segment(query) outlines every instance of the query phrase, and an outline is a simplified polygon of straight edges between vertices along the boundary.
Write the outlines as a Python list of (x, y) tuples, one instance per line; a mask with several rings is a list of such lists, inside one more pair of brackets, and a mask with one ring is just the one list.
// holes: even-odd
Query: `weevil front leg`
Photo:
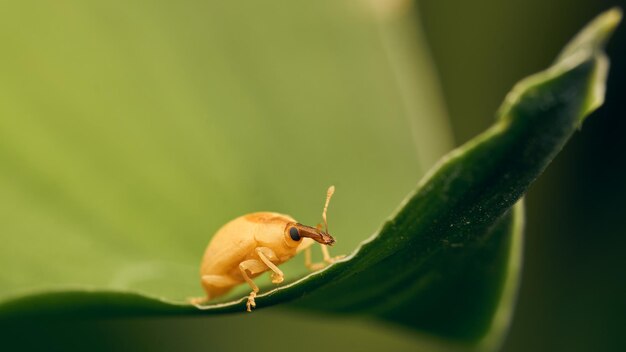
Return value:
[(333, 257), (331, 257), (327, 246), (323, 245), (321, 245), (320, 244), (323, 255), (323, 259), (325, 263), (330, 264), (331, 264), (345, 257), (345, 255), (341, 255)]
[(311, 248), (307, 247), (304, 254), (305, 256), (305, 265), (309, 270), (313, 271), (321, 269), (327, 265), (323, 262), (319, 263), (312, 263), (311, 254)]
[(328, 265), (333, 263), (345, 257), (345, 255), (335, 256), (337, 257), (331, 257), (329, 253), (328, 249), (325, 245), (321, 245), (320, 244), (324, 260), (321, 262), (313, 263), (311, 257), (312, 257), (311, 252), (311, 247), (305, 249), (305, 265), (308, 269), (313, 271), (321, 269)]
[(267, 247), (257, 247), (256, 251), (259, 257), (267, 266), (272, 272), (271, 275), (271, 280), (273, 284), (278, 284), (284, 281), (284, 273), (272, 262), (278, 260), (278, 258), (273, 250)]
[(252, 311), (250, 309), (256, 307), (255, 298), (259, 291), (259, 287), (254, 283), (248, 274), (248, 272), (252, 275), (266, 271), (267, 267), (264, 263), (255, 259), (252, 259), (241, 262), (239, 265), (239, 268), (245, 281), (247, 282), (252, 289), (252, 292), (250, 292), (246, 305), (248, 313)]
[[(313, 263), (311, 259), (311, 247), (307, 247), (305, 250), (305, 265), (308, 269), (313, 271), (318, 270), (325, 267), (326, 265), (331, 264), (345, 257), (345, 255), (340, 255), (335, 257), (331, 257), (327, 246), (320, 244), (323, 256), (323, 262)], [(320, 230), (322, 225), (323, 224), (318, 224), (316, 229)]]

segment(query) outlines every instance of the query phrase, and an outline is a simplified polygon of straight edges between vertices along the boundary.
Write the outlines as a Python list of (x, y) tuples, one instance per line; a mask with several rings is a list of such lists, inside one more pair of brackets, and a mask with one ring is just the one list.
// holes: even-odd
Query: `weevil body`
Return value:
[(311, 269), (319, 269), (324, 263), (311, 264), (310, 246), (316, 241), (321, 244), (325, 263), (332, 263), (336, 258), (331, 258), (325, 246), (334, 244), (335, 240), (328, 232), (326, 213), (330, 199), (335, 190), (333, 186), (328, 189), (326, 201), (322, 215), (326, 230), (321, 230), (321, 224), (314, 228), (299, 223), (289, 215), (271, 212), (260, 212), (248, 214), (237, 218), (227, 223), (216, 232), (205, 251), (200, 270), (201, 283), (208, 297), (199, 299), (192, 299), (193, 304), (219, 297), (238, 285), (247, 282), (252, 289), (246, 304), (247, 311), (256, 306), (255, 298), (260, 288), (251, 280), (267, 271), (271, 274), (272, 282), (276, 284), (281, 283), (284, 279), (284, 274), (277, 266), (292, 258), (301, 251), (305, 251), (305, 265)]

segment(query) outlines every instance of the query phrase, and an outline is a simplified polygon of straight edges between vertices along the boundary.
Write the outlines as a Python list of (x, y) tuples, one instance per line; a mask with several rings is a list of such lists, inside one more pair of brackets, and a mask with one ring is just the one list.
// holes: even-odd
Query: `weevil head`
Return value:
[(314, 227), (307, 226), (296, 222), (290, 222), (285, 225), (284, 238), (287, 245), (292, 248), (299, 246), (298, 251), (299, 251), (311, 245), (312, 241), (303, 241), (303, 238), (308, 238), (324, 245), (333, 245), (335, 242), (334, 238), (329, 234), (326, 216), (329, 202), (335, 190), (335, 186), (330, 186), (327, 191), (326, 199), (322, 214), (322, 217), (324, 225), (324, 230), (322, 230), (322, 226), (321, 224), (314, 228)]
[(329, 234), (321, 229), (315, 228), (297, 223), (288, 223), (285, 229), (285, 238), (288, 243), (291, 243), (295, 246), (299, 245), (303, 238), (310, 238), (315, 241), (322, 244), (327, 245), (333, 245), (335, 242), (334, 238)]

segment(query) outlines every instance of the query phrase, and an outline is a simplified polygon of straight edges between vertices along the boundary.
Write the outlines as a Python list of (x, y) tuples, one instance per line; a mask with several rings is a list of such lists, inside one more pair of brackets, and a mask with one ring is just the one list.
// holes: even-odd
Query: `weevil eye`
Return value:
[(291, 227), (289, 231), (289, 234), (292, 240), (297, 241), (299, 241), (301, 238), (297, 228), (293, 227)]

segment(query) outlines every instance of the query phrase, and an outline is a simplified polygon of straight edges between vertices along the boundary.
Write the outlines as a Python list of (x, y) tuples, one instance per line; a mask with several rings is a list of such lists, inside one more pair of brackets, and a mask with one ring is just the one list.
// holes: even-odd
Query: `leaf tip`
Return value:
[(622, 11), (619, 7), (615, 7), (600, 14), (579, 32), (563, 49), (551, 67), (544, 71), (526, 78), (519, 82), (507, 96), (504, 103), (500, 108), (498, 114), (501, 118), (507, 116), (511, 107), (518, 103), (529, 90), (542, 84), (549, 80), (563, 75), (582, 65), (591, 65), (591, 69), (585, 83), (588, 87), (577, 117), (574, 122), (580, 128), (586, 117), (604, 103), (606, 83), (609, 67), (609, 60), (604, 51), (604, 47), (621, 21), (623, 16)]
[[(597, 109), (604, 103), (606, 88), (606, 81), (609, 69), (609, 60), (603, 50), (606, 44), (621, 21), (623, 16), (623, 11), (619, 7), (615, 7), (597, 16), (570, 44), (575, 46), (577, 42), (583, 43), (588, 42), (589, 50), (593, 50), (596, 57), (596, 63), (592, 78), (589, 94), (579, 121), (579, 128), (590, 113)], [(568, 49), (567, 47), (564, 52)]]
[(606, 11), (599, 15), (580, 31), (564, 48), (559, 55), (556, 61), (560, 62), (565, 60), (569, 57), (577, 54), (580, 52), (585, 52), (589, 55), (593, 55), (601, 52), (617, 27), (621, 21), (622, 17), (622, 11), (618, 6)]
[(621, 8), (619, 7), (615, 7), (607, 11), (602, 15), (599, 16), (605, 16), (606, 18), (605, 22), (612, 24), (613, 29), (617, 27), (617, 26), (621, 21), (623, 16), (623, 12)]

